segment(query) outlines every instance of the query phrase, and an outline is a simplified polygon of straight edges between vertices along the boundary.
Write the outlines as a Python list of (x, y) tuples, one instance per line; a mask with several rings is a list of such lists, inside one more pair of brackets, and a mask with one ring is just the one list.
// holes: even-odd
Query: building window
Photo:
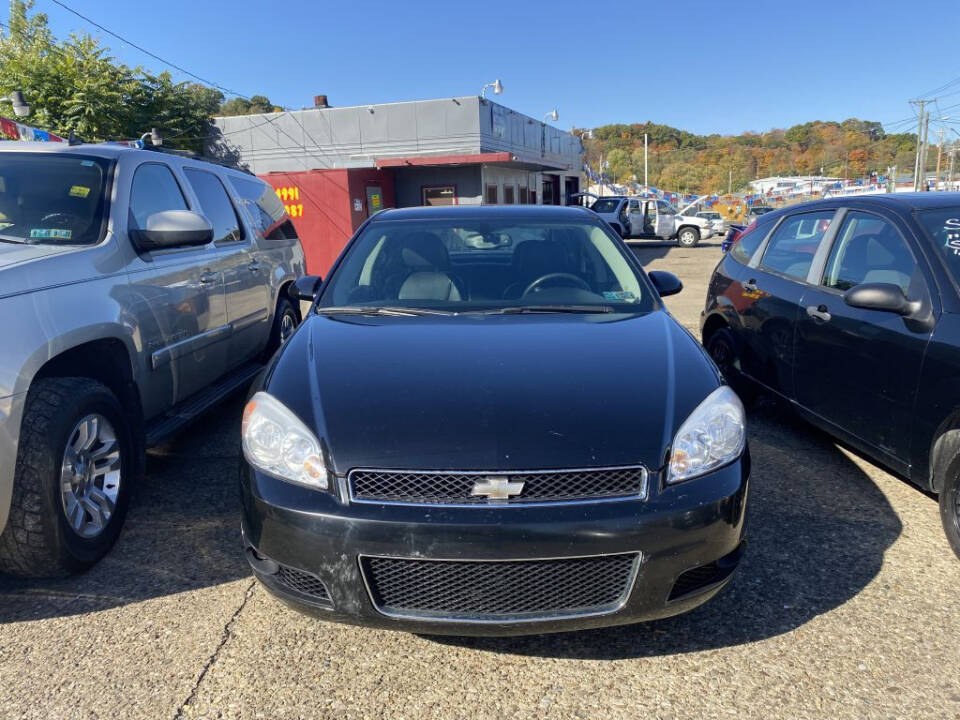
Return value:
[(537, 192), (534, 190), (530, 190), (529, 195), (529, 204), (537, 205)]
[(422, 190), (422, 204), (426, 206), (457, 205), (456, 186), (435, 186), (433, 187), (424, 187)]
[(504, 186), (504, 204), (515, 204), (515, 186), (511, 184)]
[(485, 204), (494, 205), (499, 204), (499, 187), (495, 184), (487, 184), (485, 190), (485, 198), (484, 200)]
[(519, 191), (519, 204), (528, 204), (529, 202), (528, 188), (525, 186), (520, 186)]

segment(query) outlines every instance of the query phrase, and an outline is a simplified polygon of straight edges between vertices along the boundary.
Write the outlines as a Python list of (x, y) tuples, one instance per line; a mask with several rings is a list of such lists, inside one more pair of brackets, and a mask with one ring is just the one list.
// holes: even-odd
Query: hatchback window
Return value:
[(876, 282), (896, 284), (907, 294), (916, 266), (916, 262), (910, 250), (897, 230), (883, 218), (860, 212), (850, 212), (846, 216), (830, 254), (822, 284), (827, 287), (845, 291), (859, 284)]
[(597, 222), (463, 218), (453, 219), (380, 221), (369, 224), (351, 245), (326, 284), (320, 306), (380, 306), (429, 309), (456, 312), (486, 312), (548, 306), (572, 309), (583, 312), (645, 312), (653, 308), (653, 297), (628, 258), (626, 249)]
[(933, 243), (936, 250), (956, 282), (960, 285), (960, 206), (916, 212), (917, 219)]
[(773, 271), (798, 280), (804, 280), (809, 272), (813, 258), (824, 235), (829, 228), (835, 214), (834, 210), (804, 213), (788, 217), (780, 224), (771, 237), (760, 264), (762, 268)]
[(179, 185), (168, 167), (158, 163), (146, 163), (137, 168), (132, 182), (130, 202), (130, 211), (136, 228), (144, 228), (148, 217), (156, 213), (171, 210), (187, 210), (188, 206)]
[(757, 225), (754, 224), (743, 232), (730, 250), (730, 256), (742, 264), (748, 264), (765, 236), (765, 233), (758, 232)]
[(244, 236), (236, 211), (222, 183), (217, 176), (210, 172), (186, 168), (184, 174), (197, 196), (201, 210), (213, 226), (214, 234), (214, 242), (225, 242), (242, 240)]
[(106, 191), (110, 162), (105, 159), (74, 154), (5, 152), (0, 155), (0, 240), (13, 243), (73, 245), (94, 244), (102, 239), (106, 225)]

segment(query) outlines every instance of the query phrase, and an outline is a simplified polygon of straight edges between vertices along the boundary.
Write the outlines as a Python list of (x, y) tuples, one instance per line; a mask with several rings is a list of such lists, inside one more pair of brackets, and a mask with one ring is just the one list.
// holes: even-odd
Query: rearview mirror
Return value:
[(128, 234), (139, 251), (206, 245), (213, 240), (213, 228), (209, 221), (200, 214), (187, 210), (167, 210), (148, 215), (144, 228), (132, 228)]
[(305, 275), (296, 280), (289, 288), (288, 295), (293, 301), (304, 301), (311, 302), (315, 300), (322, 283), (322, 278), (315, 275)]
[(920, 301), (909, 301), (900, 287), (890, 283), (862, 283), (845, 292), (843, 296), (844, 302), (851, 307), (895, 313), (904, 316), (910, 315), (919, 310)]
[(648, 276), (654, 285), (661, 297), (677, 294), (682, 291), (683, 287), (682, 283), (678, 277), (672, 273), (665, 271), (654, 270), (649, 272)]

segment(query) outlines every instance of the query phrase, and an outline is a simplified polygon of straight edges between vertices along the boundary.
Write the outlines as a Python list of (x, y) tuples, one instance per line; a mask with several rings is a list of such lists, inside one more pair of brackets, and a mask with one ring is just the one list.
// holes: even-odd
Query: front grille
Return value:
[(557, 559), (512, 561), (432, 561), (378, 557), (361, 557), (361, 566), (373, 603), (381, 613), (394, 616), (469, 621), (506, 621), (608, 613), (617, 610), (626, 602), (637, 570), (639, 556), (636, 552), (615, 555)]
[[(491, 472), (426, 472), (358, 469), (349, 472), (349, 483), (354, 500), (375, 502), (433, 504), (505, 505), (632, 497), (645, 497), (647, 490), (647, 471), (642, 467), (620, 467), (565, 470)], [(492, 499), (487, 496), (471, 494), (475, 487), (491, 478), (508, 481), (514, 490), (517, 483), (523, 483), (521, 490), (507, 499)]]
[(310, 596), (318, 602), (330, 603), (330, 596), (324, 583), (318, 578), (310, 573), (286, 566), (281, 565), (278, 571), (273, 577), (276, 582), (296, 592)]

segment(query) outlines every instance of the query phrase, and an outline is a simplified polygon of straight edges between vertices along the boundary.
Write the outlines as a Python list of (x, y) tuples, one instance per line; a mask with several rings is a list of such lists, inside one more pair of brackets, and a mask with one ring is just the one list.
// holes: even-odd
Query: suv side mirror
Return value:
[(894, 313), (903, 316), (911, 315), (920, 309), (921, 301), (909, 301), (899, 286), (889, 283), (863, 283), (846, 291), (843, 296), (844, 302), (851, 307)]
[(661, 297), (677, 294), (682, 291), (683, 287), (682, 283), (678, 277), (672, 273), (664, 271), (654, 270), (648, 273), (648, 276), (654, 285)]
[(320, 288), (322, 284), (322, 277), (314, 275), (306, 275), (297, 279), (288, 289), (288, 296), (295, 301), (304, 301), (311, 302), (315, 300)]
[(154, 213), (147, 217), (145, 227), (130, 229), (129, 236), (139, 251), (144, 251), (171, 248), (206, 245), (213, 240), (213, 228), (209, 221), (200, 214), (187, 210), (170, 210)]

